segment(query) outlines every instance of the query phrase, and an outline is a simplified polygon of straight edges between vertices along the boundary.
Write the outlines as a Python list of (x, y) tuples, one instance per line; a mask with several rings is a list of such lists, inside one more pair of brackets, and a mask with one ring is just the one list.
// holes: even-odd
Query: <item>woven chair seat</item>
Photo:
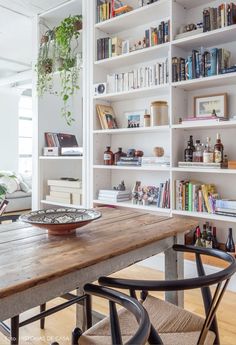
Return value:
[[(143, 304), (149, 315), (151, 323), (158, 332), (162, 340), (165, 345), (196, 345), (202, 327), (204, 322), (204, 319), (182, 308), (181, 308), (155, 297), (148, 295)], [(111, 336), (109, 319), (105, 318), (87, 331), (79, 338), (79, 345), (111, 345)], [(133, 315), (124, 309), (118, 311), (121, 331), (123, 337), (123, 341), (127, 342), (137, 328), (137, 323)], [(204, 345), (211, 345), (214, 343), (215, 335), (213, 332), (209, 331), (206, 339)]]

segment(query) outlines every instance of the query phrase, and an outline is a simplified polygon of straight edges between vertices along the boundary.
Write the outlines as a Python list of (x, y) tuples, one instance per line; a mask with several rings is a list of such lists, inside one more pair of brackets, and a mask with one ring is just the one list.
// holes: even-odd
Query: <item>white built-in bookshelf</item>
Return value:
[[(48, 206), (44, 199), (46, 179), (59, 177), (63, 174), (80, 175), (83, 180), (85, 208), (108, 203), (98, 200), (99, 189), (111, 189), (123, 180), (130, 190), (136, 181), (141, 181), (143, 185), (158, 185), (170, 178), (171, 209), (160, 209), (153, 205), (149, 206), (135, 205), (130, 202), (110, 203), (114, 206), (155, 212), (162, 212), (166, 215), (182, 215), (198, 218), (200, 223), (209, 220), (216, 223), (220, 243), (225, 241), (227, 227), (236, 223), (236, 218), (202, 213), (175, 210), (175, 179), (189, 179), (198, 180), (204, 183), (214, 183), (222, 197), (236, 199), (236, 170), (216, 169), (178, 168), (178, 162), (183, 160), (184, 150), (190, 135), (204, 143), (208, 135), (215, 142), (216, 134), (220, 132), (225, 150), (231, 160), (236, 160), (235, 138), (236, 132), (236, 121), (232, 119), (236, 112), (236, 73), (232, 73), (172, 83), (172, 57), (185, 57), (195, 48), (203, 47), (207, 48), (220, 47), (231, 51), (231, 62), (236, 65), (236, 25), (174, 40), (180, 26), (201, 21), (203, 7), (218, 6), (223, 0), (206, 1), (200, 0), (160, 0), (152, 4), (139, 8), (137, 0), (129, 0), (125, 2), (134, 7), (133, 11), (100, 23), (96, 23), (96, 9), (97, 1), (82, 1), (82, 9), (77, 1), (70, 1), (58, 9), (44, 16), (44, 20), (55, 22), (69, 14), (76, 14), (82, 10), (84, 18), (83, 37), (83, 70), (82, 91), (75, 99), (74, 105), (78, 115), (83, 114), (83, 127), (79, 119), (72, 128), (67, 128), (60, 118), (58, 103), (51, 96), (39, 101), (38, 132), (39, 182), (39, 189), (36, 205)], [(93, 84), (106, 82), (108, 74), (125, 72), (140, 65), (154, 62), (169, 58), (169, 82), (165, 84), (125, 91), (94, 96)], [(97, 39), (108, 36), (125, 38), (136, 37), (146, 29), (163, 21), (170, 20), (170, 42), (152, 47), (139, 50), (115, 57), (97, 61)], [(133, 167), (103, 166), (103, 156), (106, 146), (110, 146), (114, 153), (121, 146), (124, 152), (131, 148), (142, 150), (146, 156), (153, 156), (153, 147), (163, 147), (166, 155), (171, 156), (170, 167)], [(193, 100), (195, 96), (224, 93), (229, 95), (229, 110), (230, 120), (223, 122), (191, 122), (180, 125), (179, 118), (185, 119), (193, 114)], [(62, 130), (76, 134), (85, 150), (84, 159), (68, 158), (48, 159), (42, 156), (43, 132)], [(150, 104), (155, 101), (168, 101), (169, 124), (164, 126), (136, 128), (128, 128), (124, 112), (145, 109), (150, 110)], [(119, 129), (102, 129), (96, 112), (96, 104), (111, 105), (115, 112)]]

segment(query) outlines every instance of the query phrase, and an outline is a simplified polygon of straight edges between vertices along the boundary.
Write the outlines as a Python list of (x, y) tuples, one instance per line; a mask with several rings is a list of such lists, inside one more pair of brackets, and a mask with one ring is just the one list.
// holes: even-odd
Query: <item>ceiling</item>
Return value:
[(70, 1), (68, 0), (0, 0), (0, 79), (16, 75), (17, 73), (31, 69), (32, 59), (32, 19), (36, 14), (40, 14), (63, 3)]

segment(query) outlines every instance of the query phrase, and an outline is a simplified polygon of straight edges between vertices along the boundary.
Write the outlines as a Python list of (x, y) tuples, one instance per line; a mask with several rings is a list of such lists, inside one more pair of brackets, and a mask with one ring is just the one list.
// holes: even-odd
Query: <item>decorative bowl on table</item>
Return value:
[(42, 228), (47, 229), (49, 234), (56, 235), (65, 235), (69, 233), (75, 232), (76, 229), (86, 225), (91, 222), (101, 217), (101, 212), (93, 210), (82, 209), (72, 208), (59, 208), (57, 209), (49, 209), (34, 211), (20, 216), (19, 220), (33, 225)]

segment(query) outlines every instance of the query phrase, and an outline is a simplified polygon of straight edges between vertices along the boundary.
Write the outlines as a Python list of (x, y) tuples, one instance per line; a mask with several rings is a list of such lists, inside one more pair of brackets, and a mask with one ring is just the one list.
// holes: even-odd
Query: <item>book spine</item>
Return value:
[(193, 208), (192, 204), (193, 192), (193, 184), (190, 182), (188, 186), (188, 211), (190, 211), (190, 213), (193, 209), (192, 206)]
[(185, 185), (185, 210), (188, 211), (189, 209), (189, 182), (186, 182)]

